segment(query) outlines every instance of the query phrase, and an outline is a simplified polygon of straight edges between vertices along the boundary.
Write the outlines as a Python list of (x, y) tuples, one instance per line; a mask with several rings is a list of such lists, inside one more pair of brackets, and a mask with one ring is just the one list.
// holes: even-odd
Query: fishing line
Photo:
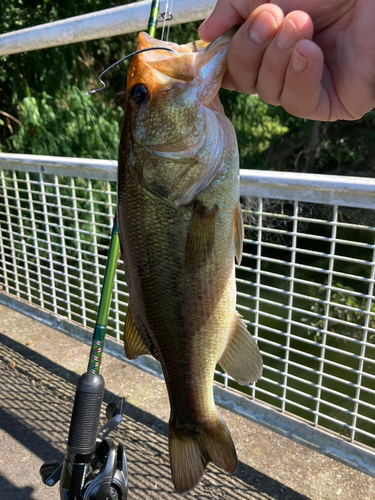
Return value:
[(109, 159), (113, 165), (114, 166), (116, 165), (115, 164), (111, 157), (107, 148), (100, 134), (98, 125), (95, 122), (91, 113), (90, 112), (88, 107), (85, 102), (84, 97), (84, 96), (88, 94), (88, 93), (83, 94), (76, 86), (76, 89), (81, 96), (82, 97), (82, 101), (94, 127), (94, 129), (98, 137), (106, 152)]
[(170, 23), (173, 18), (172, 12), (173, 8), (173, 0), (171, 2), (171, 10), (169, 11), (168, 12), (169, 0), (167, 0), (166, 4), (165, 11), (164, 13), (160, 14), (160, 16), (163, 20), (163, 25), (162, 30), (161, 41), (163, 41), (166, 23), (168, 23), (167, 28), (167, 32), (166, 41), (168, 41), (169, 37)]
[(169, 19), (169, 14), (168, 10), (169, 0), (166, 1), (165, 11), (161, 16), (163, 19), (163, 24), (161, 37), (161, 41), (163, 41), (165, 28), (167, 19), (167, 16)]
[(173, 1), (175, 0), (172, 0), (171, 3), (171, 11), (167, 14), (169, 14), (168, 24), (166, 40), (167, 42), (169, 39), (169, 34), (171, 23), (170, 21), (173, 19), (172, 10), (173, 12)]

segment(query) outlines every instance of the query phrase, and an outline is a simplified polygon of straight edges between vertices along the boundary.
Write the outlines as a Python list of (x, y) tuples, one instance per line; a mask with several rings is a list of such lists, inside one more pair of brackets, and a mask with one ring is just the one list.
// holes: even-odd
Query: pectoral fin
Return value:
[(242, 259), (242, 254), (244, 235), (244, 226), (242, 213), (240, 201), (238, 201), (234, 214), (233, 221), (233, 231), (234, 253), (238, 264), (240, 264)]
[(216, 216), (218, 212), (218, 204), (209, 210), (197, 201), (194, 204), (193, 212), (185, 245), (185, 268), (192, 270), (204, 264), (211, 252), (215, 235), (215, 228)]
[(239, 314), (237, 313), (235, 323), (226, 348), (222, 356), (219, 361), (220, 366), (241, 385), (245, 385), (254, 382), (260, 378), (262, 374), (262, 365), (263, 367), (262, 357), (255, 341), (247, 329), (246, 325)]
[(150, 354), (148, 349), (144, 343), (138, 331), (133, 319), (130, 307), (128, 308), (125, 321), (124, 336), (124, 345), (126, 357), (129, 359), (134, 359), (142, 355)]

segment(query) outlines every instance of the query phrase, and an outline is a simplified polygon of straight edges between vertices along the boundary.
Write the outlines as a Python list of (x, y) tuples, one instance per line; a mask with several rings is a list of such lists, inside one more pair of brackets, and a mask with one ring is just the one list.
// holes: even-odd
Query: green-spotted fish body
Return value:
[(262, 362), (258, 349), (235, 308), (236, 298), (234, 256), (240, 261), (243, 241), (243, 225), (239, 202), (237, 143), (233, 127), (224, 114), (217, 94), (225, 67), (226, 54), (230, 38), (225, 35), (209, 45), (201, 41), (183, 46), (158, 41), (141, 32), (137, 49), (155, 46), (172, 47), (176, 52), (148, 51), (135, 57), (129, 69), (126, 109), (119, 153), (118, 194), (118, 212), (120, 244), (130, 296), (124, 335), (125, 353), (130, 359), (150, 352), (161, 364), (170, 398), (169, 448), (173, 482), (180, 494), (189, 491), (197, 484), (210, 460), (232, 474), (237, 466), (236, 452), (227, 427), (217, 411), (213, 399), (213, 374), (217, 362), (241, 384), (256, 381), (261, 376)]

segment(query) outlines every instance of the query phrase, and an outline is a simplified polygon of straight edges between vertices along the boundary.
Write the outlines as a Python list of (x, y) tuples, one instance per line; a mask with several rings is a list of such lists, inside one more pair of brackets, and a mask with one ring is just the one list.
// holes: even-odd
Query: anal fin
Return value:
[(191, 270), (203, 265), (208, 258), (211, 252), (215, 235), (215, 230), (216, 216), (218, 212), (218, 205), (214, 205), (214, 208), (208, 209), (197, 201), (195, 201), (194, 206), (186, 241), (185, 248), (185, 267)]
[(237, 312), (233, 329), (229, 338), (225, 351), (218, 362), (223, 369), (241, 385), (246, 385), (254, 382), (260, 378), (262, 374), (263, 361), (258, 347), (254, 339), (248, 331), (245, 323), (240, 316)]
[(242, 259), (242, 254), (244, 235), (244, 226), (242, 213), (240, 201), (239, 200), (234, 211), (233, 224), (233, 235), (234, 253), (238, 264), (240, 264)]
[(131, 311), (129, 305), (128, 307), (125, 321), (124, 336), (124, 345), (126, 357), (129, 359), (134, 359), (142, 355), (150, 354), (148, 349), (144, 343), (142, 339), (134, 322)]

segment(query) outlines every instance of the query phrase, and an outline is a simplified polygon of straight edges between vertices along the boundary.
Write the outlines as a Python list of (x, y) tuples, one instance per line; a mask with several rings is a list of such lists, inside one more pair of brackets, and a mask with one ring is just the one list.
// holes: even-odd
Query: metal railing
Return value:
[[(74, 43), (146, 30), (150, 11), (151, 0), (144, 0), (108, 9), (40, 25), (0, 35), (0, 56)], [(213, 0), (174, 0), (173, 5), (173, 15), (169, 22), (170, 25), (181, 24), (188, 22), (203, 20), (211, 13), (217, 1)], [(161, 16), (168, 8), (168, 0), (160, 0), (160, 10)]]
[[(373, 302), (375, 274), (374, 258), (375, 244), (375, 180), (367, 179), (254, 171), (241, 171), (241, 189), (246, 235), (242, 265), (237, 267), (238, 308), (256, 338), (264, 358), (264, 377), (256, 384), (242, 389), (227, 375), (217, 370), (215, 394), (218, 402), (335, 457), (375, 476), (375, 306)], [(116, 165), (106, 161), (0, 154), (0, 274), (0, 302), (16, 307), (71, 333), (93, 328), (116, 201)], [(121, 341), (128, 296), (122, 265), (119, 261), (111, 306), (109, 330), (115, 341), (110, 345), (123, 358)]]

